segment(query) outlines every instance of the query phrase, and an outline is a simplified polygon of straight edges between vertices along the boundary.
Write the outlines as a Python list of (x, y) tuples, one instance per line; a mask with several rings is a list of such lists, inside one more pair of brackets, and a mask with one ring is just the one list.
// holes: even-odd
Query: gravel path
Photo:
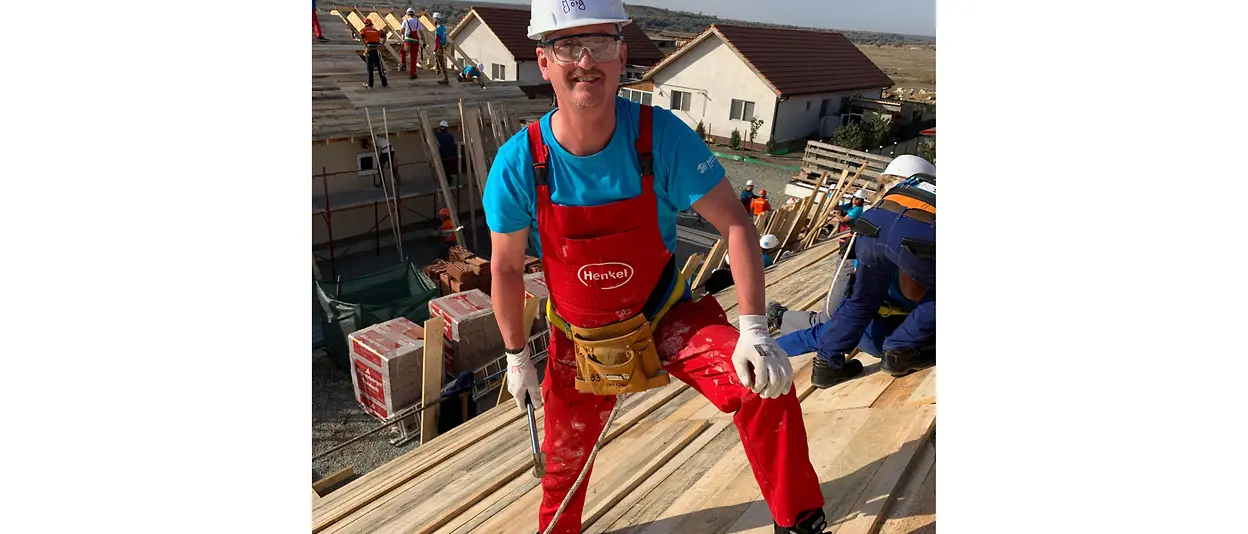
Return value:
[[(353, 388), (349, 374), (336, 368), (323, 351), (316, 351), (312, 358), (312, 454), (316, 455), (380, 425), (380, 421), (365, 412), (353, 397)], [(388, 429), (361, 440), (343, 449), (313, 462), (312, 468), (323, 477), (348, 465), (353, 468), (357, 476), (372, 470), (418, 446), (420, 440), (414, 440), (400, 447), (392, 446), (388, 441), (396, 435), (394, 429)]]
[[(724, 158), (718, 158), (725, 169), (729, 180), (733, 187), (734, 191), (738, 193), (743, 190), (746, 181), (751, 179), (755, 181), (755, 190), (762, 188), (768, 190), (771, 203), (773, 208), (781, 205), (789, 197), (783, 193), (785, 186), (797, 172), (795, 171), (756, 164), (742, 162)], [(782, 164), (790, 164), (788, 161)]]

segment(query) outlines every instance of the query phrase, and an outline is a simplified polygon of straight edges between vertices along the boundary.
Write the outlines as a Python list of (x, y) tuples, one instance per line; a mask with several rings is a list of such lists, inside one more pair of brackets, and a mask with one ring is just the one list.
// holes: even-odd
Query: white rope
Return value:
[(570, 490), (566, 494), (560, 506), (552, 518), (546, 529), (542, 534), (550, 534), (556, 526), (561, 515), (578, 489), (594, 460), (602, 442), (610, 427), (619, 408), (623, 403), (625, 395), (619, 395), (616, 404), (612, 409), (605, 424), (584, 465), (578, 477)]
[(857, 234), (852, 234), (844, 251), (841, 255), (841, 259), (832, 279), (828, 292), (825, 298), (823, 309), (824, 314), (830, 318), (832, 313), (829, 309), (831, 298), (843, 267), (850, 252), (853, 248)]

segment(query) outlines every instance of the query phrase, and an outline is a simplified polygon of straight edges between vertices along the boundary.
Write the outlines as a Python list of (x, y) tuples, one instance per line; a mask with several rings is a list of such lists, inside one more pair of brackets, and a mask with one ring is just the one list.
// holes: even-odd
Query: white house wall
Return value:
[(506, 66), (506, 80), (514, 80), (516, 75), (516, 62), (514, 57), (493, 32), (481, 22), (480, 18), (473, 17), (454, 38), (460, 49), (477, 62), (484, 65), (484, 74), (488, 79), (492, 73), (491, 64), (498, 63)]
[(775, 107), (776, 95), (749, 66), (718, 37), (712, 36), (654, 75), (655, 92), (654, 105), (670, 108), (672, 90), (688, 91), (692, 96), (689, 111), (672, 111), (691, 127), (696, 127), (699, 121), (703, 122), (709, 134), (729, 139), (734, 128), (740, 130), (742, 141), (747, 141), (750, 125), (748, 121), (730, 119), (731, 99), (753, 101), (755, 116), (764, 120), (754, 143), (764, 144), (769, 140)]
[(776, 125), (775, 138), (778, 143), (795, 139), (799, 139), (818, 134), (821, 120), (820, 115), (823, 100), (829, 99), (833, 110), (830, 116), (834, 117), (839, 125), (839, 108), (842, 97), (862, 96), (868, 98), (878, 98), (881, 89), (869, 89), (796, 96), (780, 103)]

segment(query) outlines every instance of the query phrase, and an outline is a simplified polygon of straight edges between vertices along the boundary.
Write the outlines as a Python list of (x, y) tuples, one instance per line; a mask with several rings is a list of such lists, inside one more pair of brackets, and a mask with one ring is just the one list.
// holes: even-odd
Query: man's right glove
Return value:
[(535, 410), (543, 406), (537, 371), (531, 359), (530, 349), (527, 344), (520, 353), (505, 352), (508, 365), (507, 372), (507, 387), (509, 392), (513, 397), (518, 407), (522, 412), (526, 410), (524, 399), (527, 392)]

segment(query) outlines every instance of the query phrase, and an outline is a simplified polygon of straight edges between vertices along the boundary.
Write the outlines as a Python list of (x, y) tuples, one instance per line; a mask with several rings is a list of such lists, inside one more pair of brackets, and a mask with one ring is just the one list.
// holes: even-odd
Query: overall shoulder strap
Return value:
[(527, 134), (529, 149), (533, 162), (533, 167), (536, 185), (541, 186), (547, 185), (547, 165), (549, 153), (548, 148), (543, 141), (539, 120), (529, 124), (527, 128)]
[(653, 176), (652, 136), (653, 130), (653, 110), (652, 106), (640, 104), (639, 127), (639, 134), (635, 144), (640, 169), (643, 176)]

